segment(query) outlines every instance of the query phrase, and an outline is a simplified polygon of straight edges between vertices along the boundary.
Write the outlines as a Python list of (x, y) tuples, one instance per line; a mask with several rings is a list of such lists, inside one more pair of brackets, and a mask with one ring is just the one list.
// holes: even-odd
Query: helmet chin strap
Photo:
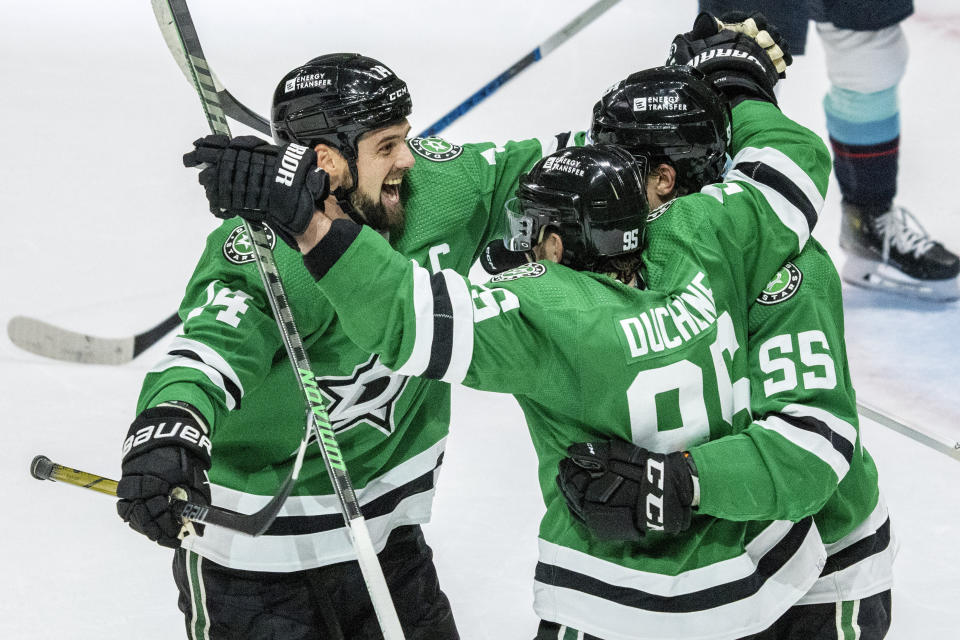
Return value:
[(350, 197), (357, 188), (358, 184), (358, 170), (356, 160), (356, 152), (348, 145), (339, 150), (346, 160), (352, 180), (352, 186), (348, 188), (340, 186), (332, 192), (338, 203), (341, 209), (351, 220), (360, 225), (366, 225), (368, 224), (361, 214), (353, 205)]

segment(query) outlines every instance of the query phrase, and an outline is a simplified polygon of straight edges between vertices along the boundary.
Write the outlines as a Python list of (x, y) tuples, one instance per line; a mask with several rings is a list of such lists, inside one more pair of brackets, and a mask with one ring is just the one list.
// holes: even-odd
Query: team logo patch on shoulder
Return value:
[(496, 275), (490, 278), (489, 282), (505, 282), (527, 277), (532, 278), (539, 277), (546, 273), (546, 267), (539, 263), (528, 263)]
[(414, 153), (429, 160), (439, 162), (443, 162), (455, 159), (461, 155), (463, 151), (463, 147), (455, 145), (437, 137), (431, 137), (427, 138), (414, 138), (409, 141), (409, 145)]
[[(252, 241), (249, 237), (244, 226), (240, 225), (233, 230), (228, 237), (223, 246), (223, 254), (229, 262), (240, 265), (255, 261), (255, 256)], [(265, 225), (264, 229), (272, 251), (275, 247), (276, 243), (276, 237), (273, 231)]]
[(646, 220), (648, 223), (662, 216), (668, 210), (675, 200), (670, 200), (649, 212)]
[(774, 279), (770, 281), (757, 299), (757, 302), (764, 305), (771, 305), (779, 303), (791, 298), (799, 288), (803, 278), (802, 273), (793, 263), (787, 262), (777, 273)]

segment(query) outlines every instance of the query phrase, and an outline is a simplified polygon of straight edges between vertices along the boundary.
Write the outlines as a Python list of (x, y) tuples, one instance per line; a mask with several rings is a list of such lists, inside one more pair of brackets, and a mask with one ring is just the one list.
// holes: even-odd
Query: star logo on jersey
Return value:
[(784, 301), (792, 297), (799, 288), (803, 278), (802, 273), (793, 263), (787, 262), (777, 273), (775, 277), (770, 281), (757, 299), (757, 303), (765, 305), (773, 305)]
[(374, 355), (370, 360), (357, 366), (351, 376), (333, 377), (316, 377), (317, 385), (328, 401), (327, 411), (334, 432), (338, 434), (362, 423), (370, 424), (388, 436), (394, 431), (394, 403), (406, 387), (409, 377), (397, 374), (389, 369)]
[[(240, 225), (234, 229), (228, 237), (223, 246), (223, 254), (229, 262), (240, 265), (255, 261), (255, 257), (253, 244), (247, 233), (244, 225)], [(272, 251), (276, 244), (276, 237), (273, 231), (268, 226), (264, 226), (263, 229)]]
[(490, 278), (489, 282), (503, 282), (515, 280), (521, 278), (528, 277), (533, 278), (542, 276), (546, 272), (546, 268), (543, 264), (537, 263), (528, 263), (496, 275)]
[(418, 155), (432, 161), (441, 162), (448, 161), (454, 159), (462, 154), (463, 148), (436, 137), (431, 137), (427, 138), (413, 138), (409, 142), (412, 151)]

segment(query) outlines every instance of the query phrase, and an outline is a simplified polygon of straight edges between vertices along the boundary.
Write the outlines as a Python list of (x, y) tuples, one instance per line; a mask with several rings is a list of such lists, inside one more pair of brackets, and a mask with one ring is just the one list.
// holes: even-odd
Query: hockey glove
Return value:
[[(700, 13), (691, 32), (677, 35), (672, 42), (668, 64), (685, 64), (699, 69), (730, 101), (732, 106), (745, 99), (757, 99), (777, 104), (774, 87), (781, 76), (774, 61), (757, 39), (745, 33), (752, 28), (740, 23), (745, 32), (739, 32), (726, 28), (720, 30), (720, 23), (707, 13)], [(782, 40), (774, 44), (781, 52), (786, 43)], [(764, 42), (772, 38), (767, 31), (763, 31), (763, 38)], [(779, 56), (780, 62), (786, 62), (788, 54)]]
[(186, 523), (174, 515), (170, 508), (171, 496), (202, 505), (210, 505), (210, 490), (206, 472), (211, 466), (211, 446), (208, 430), (196, 411), (188, 405), (178, 406), (166, 404), (143, 411), (131, 424), (123, 446), (122, 475), (117, 488), (117, 512), (131, 528), (163, 546), (174, 548), (179, 546), (181, 538), (191, 532), (202, 536), (204, 525), (197, 523)]
[(188, 167), (202, 167), (198, 180), (204, 188), (211, 212), (219, 218), (241, 217), (252, 222), (266, 222), (292, 248), (299, 250), (294, 236), (301, 234), (306, 230), (316, 209), (323, 209), (323, 203), (329, 194), (329, 180), (326, 172), (317, 167), (317, 156), (313, 150), (294, 143), (281, 146), (273, 145), (254, 136), (243, 136), (231, 139), (223, 135), (208, 135), (194, 142), (194, 150), (183, 156), (184, 165)]
[(526, 252), (518, 251), (512, 251), (505, 246), (503, 240), (494, 240), (484, 249), (478, 260), (486, 273), (490, 275), (495, 275), (531, 262), (536, 261), (534, 257)]
[(649, 531), (676, 533), (686, 530), (690, 525), (694, 492), (693, 477), (695, 470), (687, 453), (658, 454), (621, 440), (612, 440), (607, 442), (577, 443), (567, 448), (568, 457), (560, 461), (557, 483), (572, 515), (584, 524), (593, 536), (600, 540), (619, 541), (637, 541)]

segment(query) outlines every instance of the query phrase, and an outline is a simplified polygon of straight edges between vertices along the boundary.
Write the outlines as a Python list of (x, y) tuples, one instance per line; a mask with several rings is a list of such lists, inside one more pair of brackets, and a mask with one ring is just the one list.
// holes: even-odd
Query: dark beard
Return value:
[(405, 209), (401, 199), (395, 220), (391, 220), (387, 211), (382, 202), (373, 200), (356, 190), (350, 194), (349, 200), (352, 206), (357, 210), (368, 226), (380, 232), (389, 232), (393, 235), (399, 235), (403, 233), (405, 222)]

